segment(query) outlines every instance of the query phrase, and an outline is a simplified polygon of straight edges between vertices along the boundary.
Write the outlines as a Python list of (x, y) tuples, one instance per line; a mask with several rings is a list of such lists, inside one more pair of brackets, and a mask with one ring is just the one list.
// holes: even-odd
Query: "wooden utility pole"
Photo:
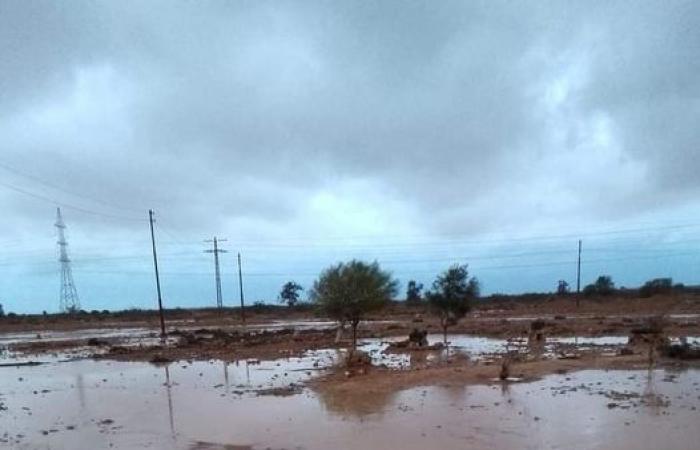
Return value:
[(162, 303), (161, 288), (160, 283), (155, 240), (154, 233), (154, 227), (153, 210), (149, 210), (149, 217), (150, 229), (152, 244), (152, 250), (154, 265), (157, 291), (159, 314), (160, 319), (161, 337), (163, 338), (166, 336), (165, 329), (164, 315)]
[(577, 292), (576, 303), (577, 307), (579, 306), (580, 302), (580, 285), (581, 263), (581, 256), (582, 242), (579, 238), (578, 245), (578, 252), (577, 273)]
[(239, 280), (240, 300), (240, 308), (241, 320), (244, 326), (245, 324), (245, 318), (244, 301), (244, 297), (242, 279), (241, 256), (239, 252), (237, 256), (238, 262), (238, 276)]

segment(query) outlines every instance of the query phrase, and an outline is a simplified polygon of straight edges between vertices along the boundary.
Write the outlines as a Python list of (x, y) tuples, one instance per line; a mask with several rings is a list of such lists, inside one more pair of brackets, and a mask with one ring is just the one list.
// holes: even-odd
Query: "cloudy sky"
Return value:
[(584, 239), (583, 283), (608, 272), (619, 285), (633, 286), (658, 275), (700, 284), (700, 148), (700, 3), (696, 1), (614, 2), (382, 1), (183, 1), (177, 2), (0, 0), (0, 304), (16, 312), (58, 309), (59, 279), (54, 223), (56, 205), (63, 208), (77, 288), (85, 309), (152, 307), (155, 298), (146, 210), (154, 208), (167, 306), (214, 305), (213, 261), (203, 240), (218, 235), (229, 253), (222, 255), (224, 303), (236, 302), (235, 253), (242, 252), (247, 300), (274, 301), (281, 284), (291, 278), (308, 287), (323, 266), (351, 258), (376, 259), (404, 283), (412, 277), (428, 285), (438, 272), (454, 262), (467, 263), (488, 292), (552, 291), (560, 278), (575, 286), (577, 239)]

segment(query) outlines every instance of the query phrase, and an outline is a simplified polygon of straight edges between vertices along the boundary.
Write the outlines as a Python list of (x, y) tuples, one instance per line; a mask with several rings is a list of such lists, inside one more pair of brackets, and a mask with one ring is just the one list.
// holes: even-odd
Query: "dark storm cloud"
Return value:
[[(287, 223), (313, 228), (316, 217), (305, 217), (318, 195), (331, 193), (325, 212), (342, 200), (366, 202), (391, 222), (406, 221), (405, 211), (421, 211), (408, 222), (414, 229), (438, 232), (482, 232), (527, 222), (634, 215), (666, 204), (685, 204), (697, 188), (700, 103), (698, 7), (696, 2), (532, 2), (181, 2), (0, 2), (0, 130), (3, 136), (2, 160), (34, 175), (124, 208), (122, 215), (154, 206), (187, 230), (217, 229), (247, 222), (252, 234), (264, 223), (283, 234)], [(40, 208), (7, 199), (18, 216), (33, 216)], [(366, 189), (375, 191), (373, 201), (367, 200)]]

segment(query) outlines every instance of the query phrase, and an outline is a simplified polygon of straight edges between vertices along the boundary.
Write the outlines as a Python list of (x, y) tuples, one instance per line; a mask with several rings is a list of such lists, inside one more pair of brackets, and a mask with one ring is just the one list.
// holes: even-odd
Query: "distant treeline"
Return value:
[[(89, 320), (96, 318), (133, 319), (137, 319), (159, 313), (156, 308), (131, 308), (120, 310), (81, 310), (74, 312), (55, 312), (29, 313), (25, 314), (10, 312), (5, 313), (0, 304), (0, 319), (21, 317), (38, 319), (48, 317), (55, 319), (68, 318), (80, 320), (82, 318)], [(240, 306), (225, 306), (221, 308), (213, 307), (187, 307), (164, 308), (164, 313), (167, 319), (187, 319), (196, 316), (227, 315), (240, 315)], [(245, 306), (246, 313), (284, 312), (292, 310), (296, 312), (312, 311), (315, 307), (310, 303), (298, 303), (292, 308), (283, 305), (266, 303), (258, 301), (250, 305)]]
[(503, 294), (496, 293), (480, 299), (483, 301), (501, 300), (536, 301), (551, 298), (555, 296), (563, 297), (580, 295), (586, 297), (604, 297), (611, 296), (627, 298), (649, 298), (656, 295), (683, 294), (700, 294), (700, 286), (694, 285), (690, 286), (679, 283), (673, 283), (672, 278), (658, 278), (650, 280), (641, 286), (633, 288), (621, 287), (615, 287), (610, 276), (600, 276), (596, 282), (585, 286), (579, 294), (570, 290), (555, 292), (543, 293)]
[[(580, 294), (569, 290), (550, 292), (537, 292), (517, 294), (506, 294), (496, 293), (477, 298), (479, 303), (507, 301), (532, 302), (547, 300), (557, 297), (575, 297), (579, 295), (588, 298), (602, 298), (611, 296), (627, 298), (647, 298), (657, 295), (688, 294), (700, 294), (700, 286), (694, 285), (690, 286), (673, 282), (672, 278), (655, 278), (636, 288), (616, 287), (610, 276), (602, 275), (595, 282), (585, 286)], [(157, 309), (139, 308), (132, 308), (121, 310), (81, 310), (74, 313), (49, 313), (45, 311), (40, 314), (18, 314), (11, 312), (6, 313), (0, 303), (0, 319), (5, 318), (10, 319), (20, 317), (38, 319), (49, 316), (53, 319), (69, 318), (92, 320), (90, 318), (103, 319), (107, 317), (126, 320), (141, 318), (156, 313)], [(227, 314), (240, 314), (240, 306), (220, 307), (165, 308), (164, 312), (168, 319), (186, 319), (198, 315)], [(257, 301), (250, 305), (246, 305), (245, 310), (254, 314), (294, 312), (315, 312), (313, 303), (298, 301), (291, 306), (283, 304)], [(400, 307), (405, 304), (418, 306), (423, 304), (424, 299), (420, 291), (421, 286), (416, 287), (415, 282), (409, 282), (407, 299), (397, 299), (392, 302), (395, 306)]]

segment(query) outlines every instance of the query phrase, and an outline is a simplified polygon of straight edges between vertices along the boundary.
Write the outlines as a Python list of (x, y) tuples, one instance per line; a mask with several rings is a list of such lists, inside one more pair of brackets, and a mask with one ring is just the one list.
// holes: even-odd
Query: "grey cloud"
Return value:
[[(220, 215), (212, 229), (225, 223), (227, 218), (247, 216), (272, 223), (286, 223), (312, 193), (342, 179), (366, 179), (385, 189), (386, 194), (426, 213), (413, 219), (417, 227), (440, 232), (466, 231), (483, 232), (546, 213), (553, 217), (605, 216), (621, 209), (632, 215), (654, 207), (655, 198), (684, 203), (697, 188), (698, 96), (698, 13), (694, 2), (637, 3), (387, 2), (299, 2), (226, 2), (188, 3), (96, 2), (86, 3), (2, 2), (0, 57), (11, 64), (0, 79), (4, 99), (0, 117), (10, 119), (60, 103), (90, 86), (75, 84), (81, 70), (109, 84), (98, 90), (105, 103), (92, 105), (98, 118), (84, 135), (44, 133), (40, 122), (29, 133), (45, 137), (33, 139), (0, 127), (17, 146), (3, 152), (11, 163), (30, 166), (32, 173), (52, 179), (68, 176), (72, 187), (138, 210), (152, 205), (183, 219), (183, 228), (198, 228), (213, 209)], [(595, 122), (606, 116), (619, 152), (596, 163)], [(569, 85), (563, 101), (551, 111), (541, 101), (557, 80)], [(620, 178), (606, 182), (605, 166)]]

